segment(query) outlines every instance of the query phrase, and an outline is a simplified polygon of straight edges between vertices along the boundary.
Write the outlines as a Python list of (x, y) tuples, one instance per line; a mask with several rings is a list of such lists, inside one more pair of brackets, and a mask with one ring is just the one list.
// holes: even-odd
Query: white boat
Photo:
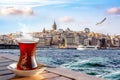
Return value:
[(87, 46), (79, 45), (77, 48), (77, 50), (98, 50), (100, 48), (97, 46)]

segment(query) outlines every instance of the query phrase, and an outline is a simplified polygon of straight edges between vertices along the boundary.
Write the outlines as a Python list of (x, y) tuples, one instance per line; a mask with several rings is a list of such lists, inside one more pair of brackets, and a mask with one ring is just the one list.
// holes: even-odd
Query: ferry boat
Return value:
[(100, 48), (97, 46), (87, 46), (79, 45), (77, 48), (77, 50), (98, 50)]

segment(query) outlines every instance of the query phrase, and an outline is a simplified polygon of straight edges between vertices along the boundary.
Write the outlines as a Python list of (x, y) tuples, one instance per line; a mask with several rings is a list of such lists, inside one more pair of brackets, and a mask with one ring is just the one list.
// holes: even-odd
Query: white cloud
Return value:
[(74, 20), (72, 17), (66, 16), (61, 18), (60, 17), (59, 21), (62, 22), (66, 23), (71, 22), (75, 21)]
[(116, 7), (112, 8), (111, 8), (107, 10), (108, 15), (109, 14), (113, 14), (120, 15), (120, 8), (116, 8), (118, 7), (114, 8)]
[(0, 0), (0, 7), (17, 7), (15, 6), (20, 7), (31, 7), (42, 6), (48, 5), (61, 4), (70, 2), (67, 0)]
[(30, 8), (21, 8), (23, 9), (12, 7), (4, 7), (6, 8), (1, 8), (0, 10), (0, 14), (3, 15), (33, 15), (34, 14), (32, 9)]

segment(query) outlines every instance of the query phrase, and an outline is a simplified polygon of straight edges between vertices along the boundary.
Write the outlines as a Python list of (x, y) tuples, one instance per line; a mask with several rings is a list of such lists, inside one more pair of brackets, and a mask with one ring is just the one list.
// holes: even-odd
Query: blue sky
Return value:
[[(106, 34), (108, 33), (114, 35), (119, 35), (120, 33), (120, 0), (0, 0), (0, 34), (13, 33), (21, 31), (28, 32), (38, 31), (42, 31), (44, 27), (47, 31), (48, 30), (52, 29), (52, 25), (55, 19), (58, 29), (64, 29), (64, 30), (69, 27), (72, 30), (76, 31), (80, 31), (87, 27), (92, 31)], [(99, 23), (102, 19), (106, 18), (106, 20), (102, 23), (98, 25), (95, 24)]]

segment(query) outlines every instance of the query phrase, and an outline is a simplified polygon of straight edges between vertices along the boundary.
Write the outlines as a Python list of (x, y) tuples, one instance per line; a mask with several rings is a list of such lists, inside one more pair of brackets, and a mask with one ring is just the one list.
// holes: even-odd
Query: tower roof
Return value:
[(54, 24), (52, 26), (53, 30), (56, 30), (57, 28), (56, 22), (54, 20)]

